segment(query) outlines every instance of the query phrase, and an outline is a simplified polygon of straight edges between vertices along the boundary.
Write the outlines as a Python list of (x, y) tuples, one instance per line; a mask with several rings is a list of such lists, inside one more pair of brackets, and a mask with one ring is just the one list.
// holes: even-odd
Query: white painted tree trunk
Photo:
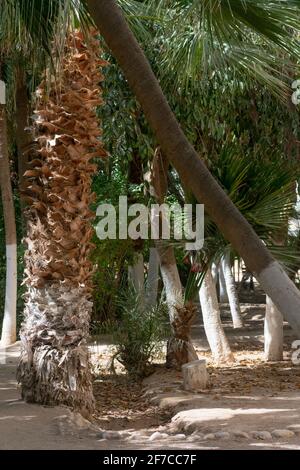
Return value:
[(218, 275), (219, 285), (219, 297), (220, 303), (228, 303), (228, 297), (227, 293), (225, 280), (222, 268), (221, 261), (218, 267), (218, 271), (219, 277)]
[(300, 337), (300, 317), (299, 313), (300, 309), (300, 305), (299, 290), (291, 281), (281, 265), (276, 260), (270, 264), (258, 274), (254, 273), (256, 278), (265, 292), (272, 298), (272, 300), (278, 309), (283, 315), (285, 320), (288, 321), (299, 339)]
[(193, 346), (190, 336), (191, 325), (194, 315), (188, 307), (184, 305), (182, 286), (176, 262), (173, 246), (167, 246), (160, 241), (156, 241), (156, 245), (160, 261), (160, 268), (165, 291), (172, 333), (167, 345), (167, 366), (172, 367), (179, 367), (188, 362), (198, 359), (197, 354)]
[(133, 265), (128, 267), (128, 276), (135, 290), (139, 295), (141, 300), (141, 303), (144, 299), (144, 263), (143, 254), (138, 252), (135, 256), (134, 263)]
[(243, 327), (243, 320), (241, 314), (240, 306), (237, 292), (234, 279), (232, 272), (230, 260), (230, 254), (226, 253), (222, 258), (221, 262), (222, 270), (225, 282), (227, 293), (228, 299), (229, 301), (231, 314), (234, 328), (239, 328)]
[(16, 341), (16, 312), (17, 290), (17, 266), (16, 243), (16, 232), (15, 213), (13, 199), (9, 161), (7, 139), (6, 111), (5, 110), (5, 83), (0, 81), (1, 88), (0, 105), (0, 185), (5, 229), (6, 251), (6, 281), (5, 304), (1, 341), (1, 346), (8, 346)]
[(218, 265), (216, 263), (212, 263), (211, 270), (212, 277), (215, 285), (216, 287), (218, 283)]
[(149, 257), (149, 265), (147, 282), (146, 291), (146, 302), (147, 306), (151, 308), (155, 306), (157, 302), (158, 285), (159, 275), (159, 256), (156, 248), (151, 247)]
[(265, 358), (266, 361), (283, 361), (283, 319), (282, 315), (273, 302), (270, 297), (266, 296), (266, 307), (264, 327), (264, 336)]
[(176, 262), (173, 250), (173, 247), (167, 247), (163, 245), (159, 245), (157, 242), (158, 250), (160, 254), (160, 268), (165, 291), (166, 299), (168, 306), (170, 318), (171, 323), (177, 315), (177, 308), (182, 308), (184, 304), (183, 299), (182, 287)]
[(203, 319), (204, 327), (208, 342), (214, 358), (218, 362), (226, 362), (234, 360), (229, 344), (222, 326), (219, 307), (216, 290), (211, 273), (210, 267), (207, 271), (200, 288), (199, 295)]
[(2, 327), (1, 342), (1, 346), (4, 347), (8, 346), (12, 344), (16, 341), (16, 314), (17, 292), (17, 248), (15, 243), (11, 245), (6, 245), (6, 289), (4, 314)]

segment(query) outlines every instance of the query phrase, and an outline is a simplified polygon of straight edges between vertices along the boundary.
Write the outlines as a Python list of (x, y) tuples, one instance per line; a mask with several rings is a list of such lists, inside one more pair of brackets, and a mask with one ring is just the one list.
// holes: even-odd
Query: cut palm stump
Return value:
[(183, 380), (184, 389), (190, 391), (198, 391), (206, 388), (207, 386), (208, 377), (206, 367), (206, 359), (200, 359), (187, 363), (182, 366)]

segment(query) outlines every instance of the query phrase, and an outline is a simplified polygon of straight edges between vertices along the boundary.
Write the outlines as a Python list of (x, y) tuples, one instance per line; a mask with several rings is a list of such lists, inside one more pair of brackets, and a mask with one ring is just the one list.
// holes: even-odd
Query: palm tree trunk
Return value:
[(17, 291), (17, 249), (16, 230), (15, 213), (11, 183), (9, 160), (7, 140), (7, 131), (5, 107), (0, 100), (0, 185), (5, 229), (6, 251), (6, 279), (5, 302), (1, 339), (1, 346), (8, 346), (16, 341), (16, 313)]
[(38, 89), (36, 119), (34, 123), (34, 132), (38, 149), (26, 173), (27, 187), (26, 192), (29, 205), (26, 210), (27, 220), (27, 250), (25, 254), (27, 294), (21, 336), (22, 347), (18, 373), (18, 379), (22, 387), (22, 396), (26, 401), (49, 405), (68, 405), (87, 415), (92, 411), (94, 402), (87, 344), (92, 303), (92, 279), (93, 267), (89, 257), (93, 247), (91, 240), (93, 233), (91, 221), (94, 217), (89, 206), (94, 199), (91, 189), (92, 176), (98, 167), (89, 160), (106, 155), (99, 138), (101, 134), (96, 114), (96, 106), (102, 103), (99, 83), (103, 78), (99, 68), (105, 63), (100, 60), (100, 49), (98, 40), (91, 38), (84, 40), (81, 32), (74, 32), (67, 39), (59, 83), (53, 82), (48, 96), (45, 88), (49, 82), (45, 79)]
[(208, 342), (214, 359), (218, 362), (229, 362), (235, 360), (232, 353), (221, 322), (220, 312), (215, 285), (212, 276), (210, 268), (209, 267), (202, 282), (199, 292), (199, 296), (201, 307), (204, 327)]
[(222, 258), (221, 262), (223, 275), (224, 277), (226, 288), (227, 293), (230, 306), (230, 309), (234, 328), (239, 328), (243, 327), (243, 320), (241, 314), (240, 306), (237, 292), (234, 279), (232, 272), (230, 260), (230, 254), (226, 253)]
[(25, 130), (28, 126), (29, 112), (29, 102), (27, 94), (27, 89), (25, 81), (24, 73), (20, 72), (19, 79), (17, 84), (16, 97), (16, 141), (18, 153), (18, 174), (20, 194), (21, 208), (24, 209), (25, 205), (23, 197), (22, 189), (24, 189), (24, 174), (27, 169), (28, 157), (28, 147), (31, 141), (30, 133)]
[(196, 310), (195, 306), (191, 303), (184, 304), (181, 281), (179, 275), (173, 246), (166, 246), (162, 241), (157, 241), (156, 246), (160, 260), (160, 266), (167, 302), (172, 333), (172, 337), (168, 340), (167, 349), (167, 354), (166, 363), (167, 367), (180, 368), (183, 364), (199, 359), (193, 346), (190, 335), (191, 326), (194, 320)]
[(128, 278), (137, 294), (139, 295), (141, 303), (145, 302), (144, 301), (144, 261), (143, 254), (141, 253), (136, 253), (133, 265), (128, 267)]
[(219, 297), (220, 303), (228, 303), (228, 296), (227, 291), (225, 278), (224, 273), (222, 267), (222, 263), (219, 263), (218, 269), (219, 277), (218, 275), (219, 283)]
[(266, 295), (266, 309), (264, 327), (264, 341), (265, 361), (283, 361), (283, 318), (280, 312), (276, 307), (270, 298)]
[[(167, 354), (166, 363), (168, 367), (180, 368), (183, 364), (198, 359), (197, 354), (193, 346), (191, 339), (191, 327), (195, 317), (196, 309), (191, 302), (184, 305), (182, 287), (173, 246), (167, 244), (161, 240), (156, 240), (155, 244), (159, 257), (161, 273), (166, 295), (166, 299), (168, 307), (172, 335), (167, 344)], [(163, 204), (167, 192), (168, 185), (167, 174), (169, 165), (167, 159), (163, 156), (158, 148), (155, 153), (152, 164), (151, 173), (151, 192), (155, 197), (158, 204)], [(168, 220), (163, 220), (166, 225)]]
[(150, 247), (149, 260), (149, 264), (147, 281), (146, 288), (146, 303), (147, 307), (152, 308), (157, 304), (158, 287), (159, 275), (159, 258), (157, 250), (155, 247)]
[(264, 290), (272, 299), (296, 333), (300, 337), (300, 294), (295, 286), (281, 267), (273, 258), (266, 247), (249, 224), (215, 180), (185, 136), (167, 102), (156, 78), (141, 48), (129, 28), (122, 12), (115, 0), (87, 0), (87, 4), (93, 18), (108, 46), (119, 63), (130, 86), (141, 105), (152, 129), (164, 153), (177, 170), (183, 182), (195, 195), (199, 202), (205, 205), (206, 209), (221, 231), (244, 260), (249, 269), (253, 272)]
[(213, 280), (214, 283), (217, 288), (217, 286), (219, 281), (218, 278), (218, 267), (217, 263), (213, 262), (211, 268), (211, 272)]

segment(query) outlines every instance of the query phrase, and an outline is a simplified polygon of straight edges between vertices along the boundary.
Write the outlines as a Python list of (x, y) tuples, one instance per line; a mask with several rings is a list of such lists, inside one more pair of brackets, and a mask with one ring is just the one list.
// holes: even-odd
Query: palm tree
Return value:
[[(93, 215), (88, 207), (93, 198), (91, 191), (91, 177), (96, 167), (90, 160), (105, 154), (98, 136), (100, 132), (94, 109), (101, 101), (99, 83), (102, 77), (99, 67), (102, 63), (99, 59), (100, 51), (98, 41), (91, 37), (87, 44), (80, 33), (66, 37), (70, 25), (81, 23), (86, 30), (90, 23), (86, 10), (77, 0), (64, 0), (23, 2), (8, 0), (0, 11), (1, 37), (1, 52), (10, 58), (11, 71), (10, 92), (13, 102), (18, 86), (17, 76), (25, 74), (28, 68), (35, 81), (47, 64), (49, 72), (39, 88), (36, 110), (37, 116), (33, 128), (36, 140), (31, 162), (26, 174), (27, 227), (26, 278), (28, 289), (26, 296), (25, 317), (20, 334), (22, 346), (21, 358), (18, 370), (18, 378), (22, 386), (22, 396), (28, 401), (46, 404), (66, 404), (87, 413), (93, 408), (93, 398), (86, 338), (88, 334), (91, 305), (91, 280), (92, 266), (88, 258), (92, 246), (90, 242), (92, 231), (90, 221)], [(19, 120), (21, 128), (29, 117), (21, 115)]]
[[(158, 254), (160, 265), (160, 269), (164, 286), (171, 328), (171, 337), (168, 341), (166, 363), (168, 367), (180, 368), (183, 364), (198, 359), (197, 354), (193, 346), (190, 335), (191, 326), (194, 320), (196, 309), (192, 302), (184, 302), (184, 298), (182, 285), (177, 266), (174, 248), (171, 244), (167, 244), (162, 240), (156, 240), (155, 244)], [(151, 192), (159, 205), (163, 204), (167, 195), (168, 183), (167, 177), (169, 162), (161, 153), (159, 147), (155, 152), (152, 164), (151, 173)]]
[[(298, 314), (300, 307), (300, 297), (299, 292), (280, 265), (271, 255), (267, 248), (210, 173), (186, 138), (173, 114), (146, 58), (126, 22), (121, 10), (114, 0), (86, 0), (90, 12), (103, 37), (122, 69), (131, 87), (142, 107), (150, 125), (164, 153), (177, 170), (184, 184), (192, 190), (198, 201), (204, 204), (206, 209), (221, 231), (244, 260), (246, 264), (256, 277), (265, 291), (271, 298), (298, 335), (300, 335), (300, 318)], [(216, 18), (223, 35), (227, 33), (234, 33), (233, 42), (241, 45), (240, 38), (252, 32), (256, 32), (269, 43), (274, 43), (284, 50), (298, 53), (298, 46), (291, 31), (292, 27), (299, 31), (299, 7), (293, 2), (255, 2), (254, 0), (234, 2), (226, 0), (204, 3), (209, 6), (204, 11), (206, 17), (212, 21)], [(244, 26), (248, 28), (241, 37), (240, 32)], [(261, 63), (252, 61), (253, 67)]]
[(5, 227), (6, 251), (6, 289), (4, 313), (1, 338), (1, 346), (8, 346), (16, 341), (16, 312), (17, 290), (17, 256), (16, 233), (15, 212), (14, 208), (13, 197), (10, 174), (10, 167), (7, 138), (6, 108), (5, 105), (5, 86), (4, 82), (0, 81), (0, 147), (0, 186)]
[[(14, 0), (8, 0), (1, 3), (0, 16), (0, 70), (6, 91), (6, 105), (1, 105), (1, 128), (0, 143), (2, 151), (1, 166), (1, 191), (3, 204), (6, 238), (7, 267), (6, 272), (6, 296), (1, 345), (9, 345), (16, 340), (16, 307), (17, 285), (16, 228), (9, 164), (8, 149), (11, 145), (7, 135), (7, 117), (16, 114), (16, 120), (15, 132), (10, 133), (16, 135), (16, 142), (18, 149), (18, 170), (20, 184), (23, 179), (25, 157), (23, 153), (24, 148), (30, 140), (24, 129), (29, 117), (29, 111), (26, 78), (26, 73), (29, 69), (33, 80), (45, 66), (50, 54), (50, 45), (59, 16), (63, 10), (64, 0), (55, 0), (51, 2), (41, 2), (37, 0), (32, 0), (31, 4)], [(68, 12), (72, 11), (73, 0), (69, 4)], [(78, 12), (83, 12), (81, 7)], [(13, 122), (12, 117), (8, 122)]]
[[(25, 254), (27, 291), (23, 325), (20, 334), (22, 345), (21, 359), (18, 370), (18, 378), (22, 386), (22, 397), (28, 401), (45, 404), (66, 404), (88, 414), (93, 408), (93, 398), (87, 339), (92, 306), (91, 297), (93, 267), (89, 257), (92, 248), (91, 239), (93, 232), (91, 221), (93, 214), (89, 207), (94, 198), (91, 189), (91, 177), (98, 167), (90, 161), (106, 155), (99, 137), (101, 133), (95, 111), (96, 107), (102, 103), (99, 83), (103, 79), (100, 68), (105, 63), (101, 60), (99, 42), (94, 36), (84, 38), (81, 32), (69, 33), (61, 65), (61, 72), (55, 77), (45, 77), (37, 91), (36, 119), (33, 125), (37, 149), (35, 157), (25, 175), (27, 180), (28, 224), (26, 241), (28, 249)], [(50, 86), (49, 95), (46, 88), (49, 82)]]

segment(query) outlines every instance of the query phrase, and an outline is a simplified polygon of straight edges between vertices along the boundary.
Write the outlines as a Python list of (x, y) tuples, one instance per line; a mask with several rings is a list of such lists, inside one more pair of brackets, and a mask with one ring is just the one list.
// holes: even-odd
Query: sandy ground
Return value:
[[(263, 306), (252, 306), (244, 304), (243, 309), (246, 320), (246, 328), (242, 330), (233, 330), (225, 307), (223, 313), (225, 328), (237, 359), (235, 364), (218, 368), (211, 360), (201, 323), (194, 326), (193, 335), (198, 354), (207, 358), (210, 380), (210, 388), (198, 394), (189, 394), (182, 389), (180, 372), (167, 371), (162, 365), (157, 365), (155, 373), (140, 384), (131, 383), (124, 374), (110, 375), (106, 369), (111, 347), (103, 344), (98, 348), (96, 358), (100, 363), (99, 374), (95, 382), (95, 394), (97, 402), (97, 411), (92, 425), (64, 408), (39, 406), (26, 404), (21, 400), (15, 377), (15, 373), (19, 349), (19, 344), (0, 351), (0, 449), (171, 449), (300, 449), (300, 432), (291, 436), (280, 438), (266, 435), (263, 441), (261, 432), (270, 433), (276, 430), (287, 430), (292, 426), (300, 425), (300, 366), (293, 365), (290, 361), (291, 343), (293, 338), (289, 329), (285, 327), (285, 361), (275, 364), (264, 364), (262, 354)], [(150, 440), (154, 432), (159, 432), (156, 440)], [(105, 434), (102, 430), (113, 431)]]

